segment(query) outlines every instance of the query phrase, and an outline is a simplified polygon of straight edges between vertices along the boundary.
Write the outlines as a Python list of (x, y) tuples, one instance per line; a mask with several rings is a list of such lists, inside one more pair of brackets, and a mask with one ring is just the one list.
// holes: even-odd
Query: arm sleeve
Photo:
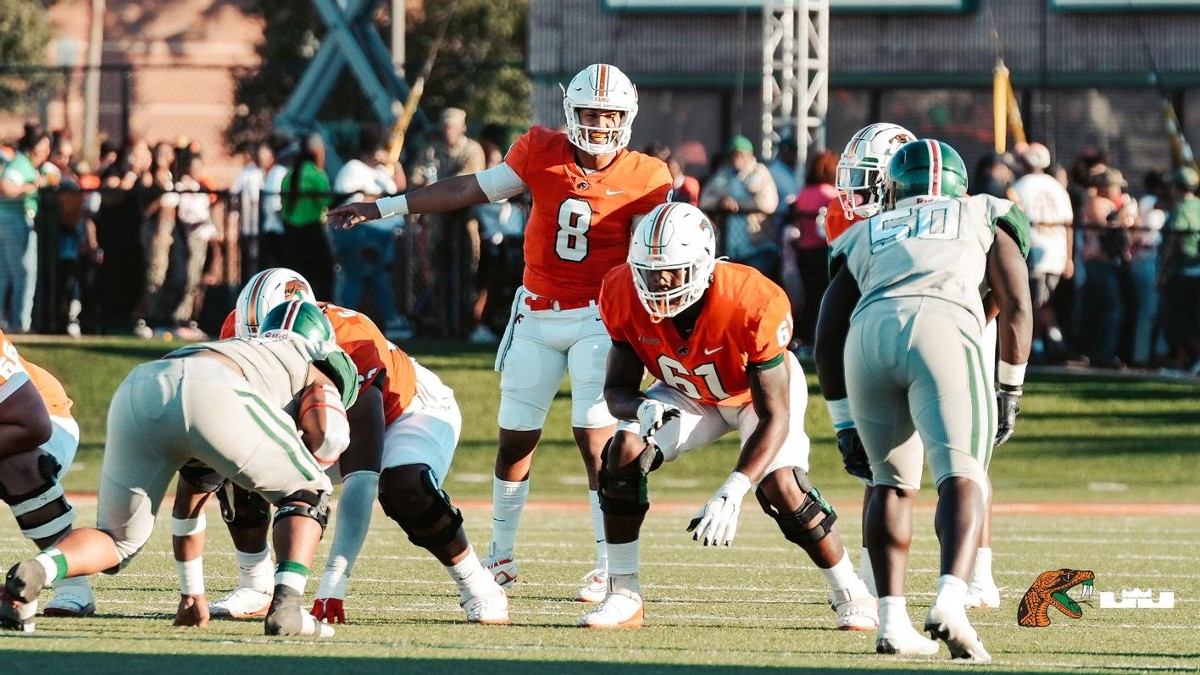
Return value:
[(501, 162), (500, 164), (475, 174), (476, 179), (489, 201), (493, 202), (519, 195), (527, 190), (527, 186), (507, 162)]

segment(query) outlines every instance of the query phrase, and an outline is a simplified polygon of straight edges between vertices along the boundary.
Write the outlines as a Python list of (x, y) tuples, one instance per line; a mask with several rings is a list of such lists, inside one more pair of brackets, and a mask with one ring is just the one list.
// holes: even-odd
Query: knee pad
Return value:
[(225, 477), (204, 464), (194, 461), (188, 461), (179, 471), (180, 478), (204, 493), (211, 494), (220, 490), (226, 481)]
[[(427, 468), (421, 472), (421, 491), (429, 500), (427, 505), (418, 512), (411, 512), (409, 505), (402, 502), (385, 488), (390, 481), (380, 480), (379, 499), (385, 515), (395, 521), (405, 532), (413, 544), (426, 549), (438, 548), (449, 543), (455, 538), (463, 523), (461, 511), (453, 506), (447, 493), (438, 487), (433, 471)], [(385, 469), (381, 476), (385, 476), (392, 469)]]
[[(761, 487), (756, 490), (756, 496), (764, 512), (775, 520), (787, 540), (803, 547), (819, 543), (832, 531), (837, 516), (833, 508), (813, 485), (806, 472), (798, 467), (793, 467), (793, 474), (798, 486), (805, 494), (805, 499), (800, 508), (789, 514), (781, 513), (771, 505), (764, 495)], [(810, 527), (806, 524), (823, 515), (821, 519)]]
[[(303, 490), (291, 494), (281, 500), (272, 522), (277, 524), (281, 519), (288, 517), (307, 517), (313, 519), (320, 525), (322, 534), (326, 528), (328, 520), (330, 494), (323, 491), (318, 492)], [(296, 504), (291, 502), (302, 502), (302, 504)]]
[(602, 452), (603, 466), (599, 474), (599, 485), (598, 496), (601, 509), (605, 514), (620, 515), (642, 515), (649, 509), (648, 488), (648, 474), (659, 467), (663, 461), (663, 455), (655, 446), (647, 445), (635, 462), (631, 470), (611, 471), (607, 468), (607, 456), (612, 442), (611, 438)]
[(216, 492), (219, 501), (222, 518), (231, 528), (240, 529), (252, 529), (265, 526), (270, 522), (270, 504), (259, 494), (244, 488), (231, 481), (226, 481)]
[(9, 504), (13, 514), (24, 536), (32, 541), (56, 538), (67, 530), (75, 521), (76, 513), (65, 497), (65, 493), (57, 478), (61, 466), (50, 454), (41, 454), (38, 458), (38, 473), (43, 482), (28, 491), (18, 494), (9, 493), (0, 485), (0, 499)]

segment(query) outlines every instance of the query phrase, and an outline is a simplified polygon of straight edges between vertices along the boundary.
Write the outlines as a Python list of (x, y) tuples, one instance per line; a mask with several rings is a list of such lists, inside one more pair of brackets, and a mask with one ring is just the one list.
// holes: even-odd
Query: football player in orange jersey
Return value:
[[(449, 469), (461, 430), (461, 416), (453, 393), (439, 378), (385, 338), (366, 315), (327, 303), (316, 303), (333, 326), (337, 343), (349, 354), (359, 374), (359, 400), (349, 409), (350, 445), (330, 475), (342, 480), (333, 541), (311, 614), (330, 623), (346, 623), (344, 599), (354, 563), (366, 537), (376, 495), (388, 516), (397, 521), (413, 542), (434, 554), (457, 584), (461, 603), (472, 623), (508, 623), (508, 600), (503, 590), (485, 570), (471, 548), (459, 513), (440, 486)], [(256, 495), (227, 482), (206, 467), (192, 465), (181, 471), (172, 523), (177, 546), (197, 550), (196, 556), (203, 546), (201, 513), (208, 494), (217, 489), (235, 546), (241, 574), (238, 587), (211, 606), (213, 615), (242, 619), (260, 615), (270, 605), (273, 574), (267, 545), (268, 505)], [(294, 298), (313, 302), (309, 283), (294, 270), (274, 268), (259, 273), (247, 283), (222, 329), (221, 338), (254, 336), (261, 319), (277, 304)]]
[(616, 67), (596, 63), (579, 72), (564, 90), (565, 134), (536, 125), (513, 145), (502, 163), (477, 174), (454, 177), (401, 196), (341, 206), (328, 214), (333, 227), (349, 227), (366, 220), (403, 213), (438, 213), (530, 192), (534, 203), (525, 234), (523, 285), (516, 294), (508, 327), (498, 349), (496, 368), (501, 374), (500, 428), (493, 497), (493, 536), (486, 563), (503, 585), (510, 585), (518, 575), (514, 551), (517, 528), (528, 494), (531, 463), (549, 407), (566, 373), (571, 377), (573, 431), (587, 471), (597, 562), (575, 599), (588, 602), (600, 601), (606, 592), (603, 524), (596, 491), (601, 452), (616, 424), (603, 400), (604, 365), (610, 345), (596, 305), (601, 280), (608, 271), (625, 260), (634, 220), (667, 200), (673, 179), (663, 161), (626, 149), (637, 110), (637, 92), (632, 82)]
[[(603, 280), (601, 315), (613, 342), (606, 373), (605, 396), (612, 414), (622, 421), (607, 449), (600, 477), (600, 496), (609, 548), (609, 591), (602, 603), (579, 619), (580, 626), (596, 628), (637, 628), (644, 622), (640, 580), (639, 532), (648, 506), (648, 474), (664, 462), (672, 461), (736, 429), (743, 445), (730, 476), (686, 528), (706, 547), (732, 544), (743, 498), (753, 487), (761, 508), (776, 521), (786, 539), (803, 548), (828, 582), (837, 629), (874, 630), (877, 625), (875, 602), (856, 572), (834, 526), (836, 514), (807, 477), (809, 442), (803, 428), (808, 389), (802, 368), (787, 348), (793, 335), (789, 300), (781, 288), (751, 267), (715, 260), (715, 237), (712, 224), (699, 208), (674, 202), (656, 208), (635, 228), (628, 263), (612, 270)], [(656, 382), (644, 392), (640, 388), (647, 368)]]
[[(24, 536), (41, 549), (49, 547), (70, 532), (76, 515), (59, 481), (73, 461), (79, 443), (79, 428), (71, 414), (72, 402), (59, 381), (48, 371), (24, 359), (4, 334), (0, 332), (0, 499), (8, 504)], [(53, 598), (43, 612), (48, 616), (91, 616), (95, 610), (93, 591), (87, 577), (55, 581)], [(37, 607), (34, 603), (21, 612), (30, 627)], [(0, 622), (20, 623), (17, 618), (0, 616)]]
[[(847, 143), (839, 160), (835, 185), (839, 193), (837, 203), (830, 203), (825, 224), (827, 241), (831, 244), (853, 225), (879, 213), (887, 197), (886, 170), (890, 159), (902, 145), (916, 139), (915, 135), (903, 127), (890, 123), (875, 123), (858, 130)], [(821, 387), (827, 402), (847, 471), (865, 481), (864, 505), (869, 502), (872, 489), (866, 455), (849, 412), (849, 406), (839, 369), (822, 380)], [(992, 572), (991, 519), (993, 494), (989, 489), (985, 517), (975, 565), (972, 569), (966, 601), (969, 607), (984, 608), (998, 608), (1000, 594)], [(874, 594), (875, 584), (870, 560), (864, 543), (861, 552), (859, 572)], [(997, 336), (995, 322), (991, 320), (984, 333), (985, 353), (995, 354)], [(841, 257), (830, 257), (830, 278), (834, 276), (845, 260)], [(920, 438), (915, 434), (904, 443), (919, 444)], [(988, 320), (994, 319), (996, 309), (992, 307)], [(839, 308), (837, 312), (848, 312), (850, 308)], [(864, 532), (866, 512), (864, 507)]]

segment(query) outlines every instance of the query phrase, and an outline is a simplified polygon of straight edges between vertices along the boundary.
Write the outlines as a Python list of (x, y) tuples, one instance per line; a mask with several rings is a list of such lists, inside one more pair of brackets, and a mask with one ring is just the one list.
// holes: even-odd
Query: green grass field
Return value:
[[(759, 510), (746, 507), (733, 548), (703, 550), (684, 533), (686, 522), (730, 470), (736, 448), (731, 439), (667, 465), (651, 477), (651, 507), (642, 543), (647, 626), (639, 631), (595, 632), (572, 627), (584, 606), (571, 602), (578, 578), (592, 566), (593, 548), (578, 457), (566, 423), (567, 401), (557, 401), (535, 467), (532, 497), (517, 544), (522, 576), (512, 590), (512, 627), (466, 626), (451, 583), (435, 560), (414, 546), (378, 509), (346, 602), (352, 623), (327, 642), (267, 640), (257, 622), (215, 622), (205, 631), (170, 627), (178, 595), (165, 517), (136, 563), (117, 576), (96, 579), (99, 615), (88, 620), (41, 619), (33, 635), (0, 635), (5, 673), (82, 670), (92, 673), (150, 673), (186, 665), (187, 672), (228, 668), (284, 671), (460, 673), (499, 665), (503, 672), (749, 672), (784, 669), (794, 672), (907, 672), (954, 669), (944, 649), (937, 659), (900, 659), (873, 654), (874, 634), (834, 632), (820, 574)], [(1037, 371), (1030, 377), (1016, 436), (994, 457), (996, 577), (1002, 587), (1003, 606), (971, 615), (996, 661), (987, 672), (1196, 672), (1200, 667), (1200, 569), (1193, 554), (1200, 542), (1200, 382)], [(461, 504), (475, 546), (487, 547), (498, 381), (488, 352), (453, 343), (414, 342), (408, 349), (457, 391), (465, 419), (463, 439), (445, 488)], [(84, 441), (67, 488), (88, 493), (97, 485), (107, 399), (132, 364), (161, 355), (171, 344), (116, 340), (19, 342), (20, 353), (58, 373), (75, 401)], [(1175, 592), (1175, 609), (1101, 609), (1096, 595), (1075, 621), (1053, 611), (1049, 628), (1018, 628), (1015, 607), (1039, 572), (1063, 567), (1093, 570), (1097, 592), (1139, 588)], [(840, 512), (839, 528), (857, 560), (861, 488), (843, 473), (820, 397), (812, 379), (807, 428), (813, 440), (812, 475)], [(909, 581), (910, 612), (919, 626), (937, 580), (937, 542), (932, 529), (932, 490), (921, 499)], [(207, 561), (210, 599), (225, 591), (237, 578), (230, 546), (213, 512)], [(33, 552), (9, 518), (0, 516), (0, 564), (4, 567)], [(94, 521), (94, 506), (83, 505), (80, 523)]]

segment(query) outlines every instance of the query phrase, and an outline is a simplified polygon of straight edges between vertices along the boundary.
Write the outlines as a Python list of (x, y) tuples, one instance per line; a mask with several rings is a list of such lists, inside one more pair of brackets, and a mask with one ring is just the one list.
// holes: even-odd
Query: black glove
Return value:
[(998, 423), (994, 446), (998, 446), (1004, 443), (1013, 435), (1017, 416), (1020, 411), (1020, 401), (1022, 394), (1021, 386), (1011, 387), (1001, 385), (997, 392), (997, 413)]
[(842, 455), (845, 469), (849, 474), (869, 481), (873, 479), (870, 463), (856, 428), (851, 427), (837, 431), (838, 447)]

